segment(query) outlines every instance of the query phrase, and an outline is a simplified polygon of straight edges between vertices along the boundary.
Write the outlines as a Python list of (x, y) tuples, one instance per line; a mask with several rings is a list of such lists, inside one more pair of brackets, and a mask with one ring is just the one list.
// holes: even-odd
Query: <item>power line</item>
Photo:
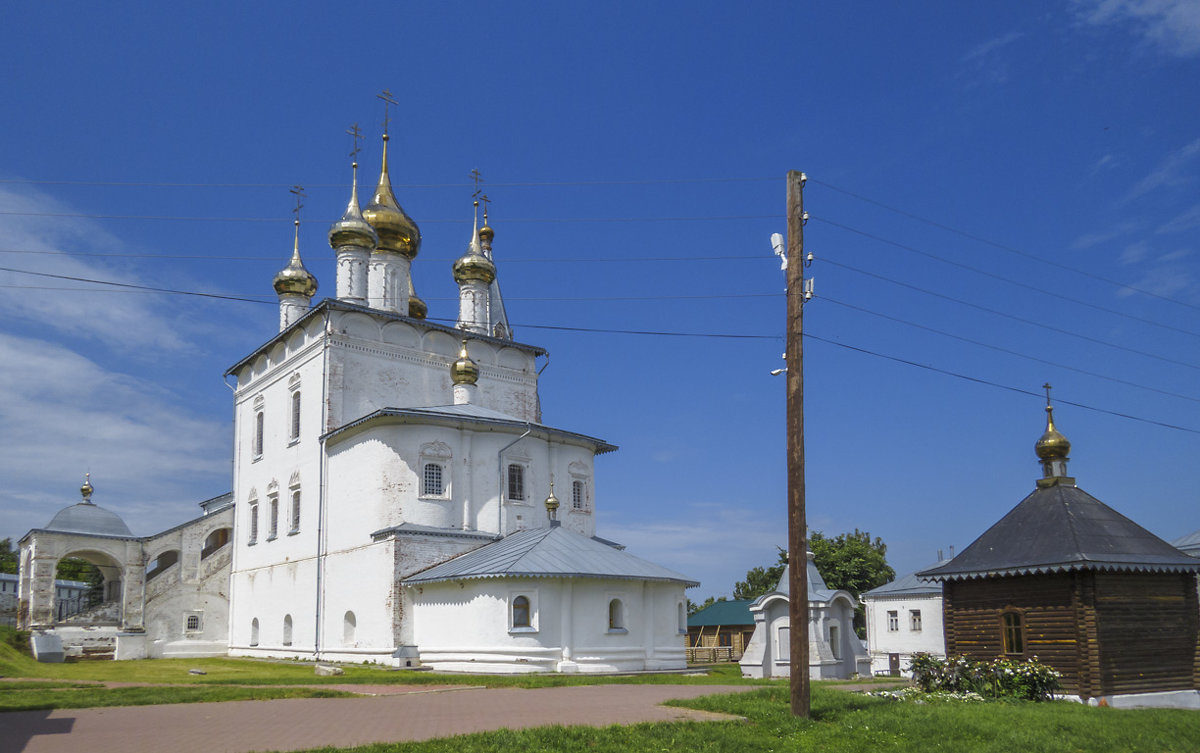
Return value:
[[(779, 177), (711, 177), (707, 178), (680, 178), (607, 180), (490, 182), (486, 185), (498, 187), (544, 187), (631, 185), (655, 185), (766, 182), (775, 182)], [(177, 182), (100, 181), (43, 180), (30, 179), (0, 179), (0, 184), (60, 185), (114, 187), (221, 188), (290, 188), (293, 184), (277, 183), (211, 183)], [(473, 187), (471, 182), (450, 182), (446, 183), (393, 183), (394, 188), (452, 188)], [(351, 185), (343, 183), (324, 184), (306, 183), (308, 188), (339, 188), (349, 190)]]
[(954, 261), (926, 251), (830, 220), (815, 216), (810, 219), (815, 220), (934, 260), (1051, 297), (1117, 316), (1153, 326), (1200, 338), (1200, 333), (1129, 314), (1068, 296), (1056, 291), (1049, 290), (983, 270), (961, 262)]
[(995, 248), (1109, 284), (1193, 309), (1200, 309), (1200, 305), (1192, 304), (1140, 288), (1074, 267), (1056, 262), (1020, 249), (970, 233), (966, 231), (920, 216), (819, 180), (810, 178), (810, 181), (832, 190), (914, 220)]
[[(526, 223), (552, 224), (565, 223), (612, 223), (635, 222), (714, 222), (777, 219), (775, 215), (729, 215), (723, 216), (707, 215), (703, 216), (584, 217), (540, 218), (504, 218), (505, 224)], [(103, 214), (67, 212), (31, 212), (2, 210), (0, 215), (63, 218), (143, 220), (186, 222), (225, 222), (282, 223), (291, 221), (281, 217), (225, 217)], [(423, 219), (421, 224), (466, 224), (462, 218), (449, 219)], [(311, 219), (307, 221), (331, 225), (335, 219)]]
[[(1045, 397), (1042, 393), (1027, 390), (917, 362), (842, 343), (805, 332), (805, 338), (868, 355), (984, 385), (1038, 398)], [(1055, 399), (1056, 403), (1069, 405), (1087, 410), (1180, 431), (1196, 434), (1200, 434), (1200, 430), (1144, 418), (1120, 412), (1062, 399), (1056, 395)]]
[(864, 270), (826, 258), (822, 258), (823, 263), (829, 264), (917, 292), (945, 300), (1036, 327), (1126, 352), (1185, 367), (1200, 370), (1200, 366), (1109, 342), (1049, 325), (1045, 323), (1027, 319), (995, 309), (895, 280), (891, 278)]
[(0, 266), (0, 271), (16, 273), (48, 278), (104, 285), (141, 291), (201, 297), (244, 302), (261, 303), (270, 302), (238, 296), (164, 288), (111, 281), (99, 280), (74, 276), (24, 270)]
[(821, 295), (818, 300), (831, 303), (874, 316), (906, 325), (915, 328), (1031, 361), (1067, 370), (1112, 382), (1168, 396), (1200, 403), (1200, 398), (1160, 389), (1060, 363), (1055, 362), (948, 332), (833, 299), (826, 295)]

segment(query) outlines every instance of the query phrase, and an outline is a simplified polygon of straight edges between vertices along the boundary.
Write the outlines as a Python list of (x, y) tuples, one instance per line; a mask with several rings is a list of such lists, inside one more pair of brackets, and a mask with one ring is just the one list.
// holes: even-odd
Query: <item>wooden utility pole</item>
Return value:
[(805, 298), (803, 234), (804, 216), (802, 191), (807, 176), (794, 170), (787, 174), (787, 310), (786, 349), (788, 488), (788, 545), (790, 620), (790, 671), (791, 709), (794, 716), (808, 718), (810, 713), (809, 638), (809, 622), (807, 570), (807, 540), (805, 498), (805, 464), (803, 402), (802, 319)]

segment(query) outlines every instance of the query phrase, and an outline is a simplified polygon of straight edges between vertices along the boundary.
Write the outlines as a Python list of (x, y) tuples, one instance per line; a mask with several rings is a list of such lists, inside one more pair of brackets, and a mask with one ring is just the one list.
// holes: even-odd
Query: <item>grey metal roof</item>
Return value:
[(406, 522), (398, 525), (385, 528), (375, 531), (370, 535), (376, 540), (394, 535), (438, 536), (442, 537), (498, 540), (498, 535), (486, 532), (428, 526)]
[(683, 575), (562, 527), (555, 526), (513, 533), (494, 543), (489, 544), (405, 579), (404, 583), (411, 585), (453, 580), (512, 577), (576, 577), (668, 581), (695, 587), (700, 584)]
[(1187, 555), (1075, 486), (1061, 484), (1045, 488), (1038, 488), (947, 564), (918, 572), (920, 578), (939, 581), (998, 576), (1081, 570), (1102, 570), (1160, 572), (1200, 572), (1200, 561)]
[[(379, 319), (401, 321), (430, 330), (438, 330), (453, 335), (457, 340), (464, 332), (456, 327), (436, 323), (426, 319), (417, 319), (395, 313), (349, 303), (331, 298), (325, 298), (288, 327), (278, 333), (227, 370), (225, 376), (233, 373), (278, 342), (286, 338), (293, 329), (306, 326), (302, 323), (328, 309), (339, 309), (345, 311), (355, 311), (371, 315)], [(505, 339), (474, 333), (470, 334), (471, 339), (488, 342), (500, 347), (511, 347), (531, 353), (536, 356), (548, 354), (543, 348)]]
[(535, 433), (578, 441), (593, 447), (597, 455), (618, 450), (616, 446), (594, 437), (525, 421), (491, 409), (475, 405), (448, 405), (442, 406), (407, 408), (387, 408), (378, 410), (326, 433), (322, 438), (328, 439), (350, 430), (367, 424), (396, 418), (401, 421), (465, 423), (524, 431), (529, 428)]
[[(912, 572), (881, 586), (863, 593), (861, 598), (886, 597), (913, 596), (940, 595), (943, 589), (941, 584), (922, 580), (917, 576), (917, 572)], [(921, 570), (929, 570), (951, 562), (947, 557)]]
[(60, 510), (43, 530), (110, 536), (133, 537), (132, 532), (120, 516), (113, 512), (89, 502), (80, 502)]
[(1172, 545), (1185, 553), (1195, 557), (1200, 557), (1200, 529), (1171, 542)]
[[(838, 594), (838, 590), (829, 588), (817, 568), (816, 562), (812, 561), (811, 553), (809, 553), (809, 602), (832, 602), (834, 595)], [(755, 603), (760, 602), (772, 594), (780, 594), (791, 597), (792, 591), (790, 580), (792, 570), (791, 566), (785, 565), (784, 572), (775, 586), (775, 590), (756, 598)]]

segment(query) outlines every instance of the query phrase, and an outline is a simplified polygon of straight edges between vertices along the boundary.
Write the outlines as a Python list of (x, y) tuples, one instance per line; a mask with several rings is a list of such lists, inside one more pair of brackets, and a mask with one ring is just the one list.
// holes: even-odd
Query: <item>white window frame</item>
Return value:
[(922, 632), (922, 614), (920, 609), (909, 609), (910, 631), (915, 632)]
[[(436, 441), (421, 445), (417, 470), (417, 486), (420, 499), (445, 501), (452, 499), (452, 476), (451, 472), (453, 456), (451, 448), (445, 443), (440, 441)], [(441, 474), (441, 492), (437, 494), (427, 493), (425, 470), (427, 465), (433, 465), (439, 467)]]
[[(590, 513), (592, 509), (592, 499), (591, 478), (586, 466), (575, 460), (568, 467), (571, 480), (570, 503), (568, 510), (573, 513)], [(580, 490), (577, 498), (576, 494), (576, 488)]]
[(265, 412), (261, 407), (256, 409), (254, 416), (254, 423), (252, 441), (252, 460), (256, 462), (262, 458), (264, 453), (265, 435)]
[(269, 522), (267, 541), (274, 541), (278, 536), (278, 527), (279, 497), (278, 490), (268, 494), (268, 500)]
[(887, 624), (887, 632), (899, 632), (899, 610), (887, 610), (886, 614)]
[[(532, 590), (515, 590), (510, 592), (506, 605), (507, 611), (508, 633), (514, 634), (537, 633), (539, 629), (538, 624), (538, 594), (536, 589)], [(515, 601), (521, 597), (528, 599), (528, 608), (529, 626), (518, 626), (513, 623)]]
[(289, 445), (297, 444), (300, 440), (301, 410), (301, 392), (298, 388), (291, 392), (291, 404), (289, 435)]
[(295, 535), (299, 533), (300, 527), (300, 513), (302, 497), (299, 485), (290, 487), (289, 526), (288, 535)]
[[(185, 633), (203, 633), (203, 616), (202, 612), (190, 612), (184, 614), (184, 622), (183, 629)], [(192, 620), (196, 620), (196, 627), (189, 627)]]
[(254, 545), (258, 542), (259, 524), (258, 516), (259, 514), (259, 501), (256, 493), (252, 491), (248, 500), (249, 518), (247, 545)]
[[(522, 461), (511, 460), (506, 464), (505, 479), (505, 498), (507, 502), (529, 503), (528, 465)], [(514, 469), (519, 472), (516, 476), (517, 484), (514, 483)], [(514, 486), (515, 490), (520, 494), (514, 494)]]

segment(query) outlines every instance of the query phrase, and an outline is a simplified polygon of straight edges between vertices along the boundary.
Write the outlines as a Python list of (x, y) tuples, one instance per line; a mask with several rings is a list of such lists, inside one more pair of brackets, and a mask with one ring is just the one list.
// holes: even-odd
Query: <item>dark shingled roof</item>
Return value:
[(754, 625), (755, 619), (748, 609), (754, 600), (728, 600), (717, 601), (689, 616), (687, 621), (688, 627), (729, 626)]
[(1077, 487), (1060, 484), (1037, 489), (947, 564), (916, 573), (919, 578), (936, 581), (1081, 570), (1160, 572), (1200, 572), (1200, 561), (1185, 554)]

